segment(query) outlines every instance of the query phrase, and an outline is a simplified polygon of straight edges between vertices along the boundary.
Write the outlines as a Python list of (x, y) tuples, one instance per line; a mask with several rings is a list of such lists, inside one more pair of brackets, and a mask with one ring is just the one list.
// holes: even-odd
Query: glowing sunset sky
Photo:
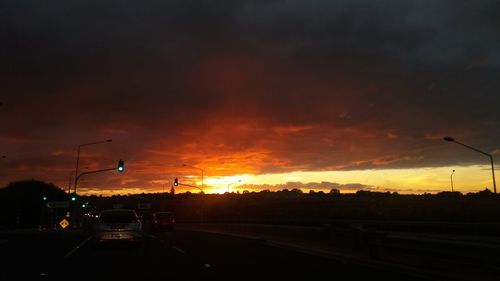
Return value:
[[(446, 135), (500, 157), (500, 44), (500, 5), (498, 1), (268, 1), (93, 1), (28, 1), (3, 1), (0, 6), (0, 125), (0, 165), (0, 187), (12, 181), (35, 178), (66, 187), (75, 168), (77, 145), (112, 138), (113, 142), (81, 148), (81, 172), (112, 167), (121, 159), (126, 161), (126, 172), (98, 174), (82, 178), (78, 191), (97, 194), (157, 192), (169, 187), (176, 176), (185, 184), (201, 184), (201, 172), (182, 163), (203, 169), (207, 192), (224, 192), (231, 182), (231, 191), (295, 188), (322, 190), (337, 188), (345, 192), (360, 190), (395, 191), (406, 193), (436, 192), (450, 189), (450, 173), (454, 170), (455, 189), (464, 192), (493, 188), (489, 159), (481, 154), (442, 140)], [(179, 188), (178, 191), (197, 191), (191, 188)]]

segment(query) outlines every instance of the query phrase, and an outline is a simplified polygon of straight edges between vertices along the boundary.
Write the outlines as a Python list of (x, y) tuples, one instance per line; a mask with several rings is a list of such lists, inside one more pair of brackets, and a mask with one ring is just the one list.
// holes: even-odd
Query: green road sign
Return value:
[(47, 202), (46, 205), (47, 208), (68, 208), (69, 206), (69, 201), (49, 201), (51, 202)]

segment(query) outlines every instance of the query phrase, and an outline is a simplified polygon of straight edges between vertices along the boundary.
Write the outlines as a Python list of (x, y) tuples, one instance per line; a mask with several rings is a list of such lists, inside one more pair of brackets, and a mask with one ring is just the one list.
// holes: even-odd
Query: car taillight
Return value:
[(175, 223), (175, 219), (172, 219), (171, 222), (174, 223)]

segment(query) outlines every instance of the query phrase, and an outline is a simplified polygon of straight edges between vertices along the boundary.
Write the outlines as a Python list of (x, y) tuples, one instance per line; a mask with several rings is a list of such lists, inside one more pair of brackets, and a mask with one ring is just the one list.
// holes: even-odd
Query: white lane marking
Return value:
[(78, 245), (64, 256), (64, 258), (68, 258), (73, 254), (79, 249), (83, 247), (86, 243), (92, 239), (92, 237), (89, 237), (86, 239)]
[(175, 246), (172, 246), (173, 249), (182, 254), (186, 254), (186, 252), (182, 249)]

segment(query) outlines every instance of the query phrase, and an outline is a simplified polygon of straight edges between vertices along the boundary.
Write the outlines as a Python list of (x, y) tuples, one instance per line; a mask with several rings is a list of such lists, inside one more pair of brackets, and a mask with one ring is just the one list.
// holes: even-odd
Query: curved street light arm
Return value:
[(492, 175), (494, 191), (495, 195), (497, 193), (496, 184), (496, 182), (494, 170), (494, 166), (493, 155), (485, 152), (478, 149), (462, 143), (457, 141), (452, 137), (444, 137), (443, 139), (446, 141), (453, 142), (458, 144), (475, 151), (487, 156), (490, 158)]
[(455, 140), (452, 141), (458, 144), (473, 150), (487, 156), (492, 157), (492, 155), (490, 154), (473, 147), (470, 146), (462, 143)]

